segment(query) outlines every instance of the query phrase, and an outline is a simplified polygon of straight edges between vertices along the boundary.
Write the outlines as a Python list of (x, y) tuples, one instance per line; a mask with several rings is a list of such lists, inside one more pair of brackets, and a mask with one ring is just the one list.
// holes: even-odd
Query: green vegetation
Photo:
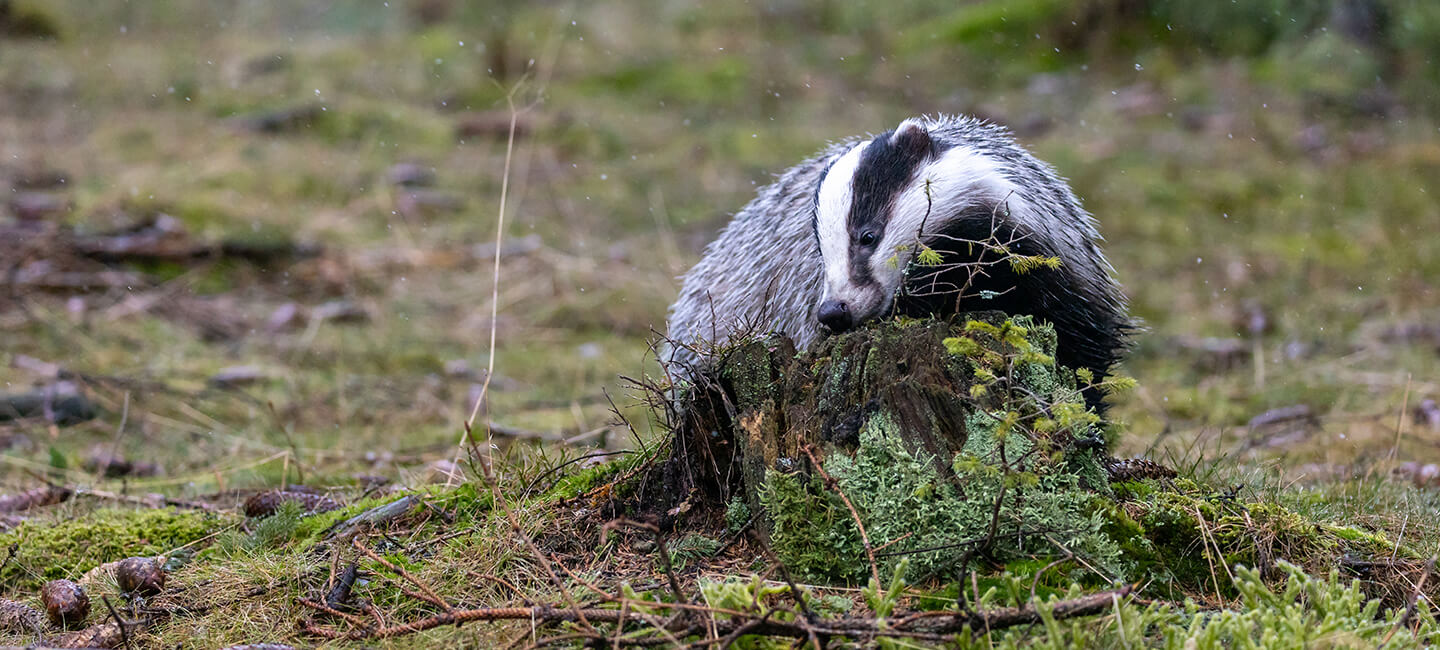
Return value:
[[(1017, 606), (1137, 579), (1151, 606), (1119, 601), (1111, 613), (979, 636), (986, 645), (1215, 646), (1225, 639), (1354, 647), (1435, 641), (1426, 599), (1398, 626), (1426, 561), (1440, 552), (1440, 489), (1397, 464), (1431, 459), (1436, 431), (1422, 404), (1440, 397), (1440, 292), (1440, 202), (1440, 6), (1419, 0), (1093, 1), (860, 2), (475, 4), (428, 0), (284, 3), (0, 1), (0, 394), (22, 393), (57, 381), (25, 358), (58, 364), (97, 408), (96, 419), (62, 428), (41, 420), (0, 421), (7, 494), (46, 480), (134, 498), (151, 493), (233, 507), (248, 490), (297, 483), (335, 487), (346, 509), (305, 518), (291, 509), (260, 522), (171, 510), (95, 509), (94, 497), (27, 512), (1, 539), (0, 596), (33, 603), (35, 585), (128, 555), (177, 554), (163, 605), (204, 610), (145, 632), (149, 645), (213, 647), (256, 641), (316, 642), (296, 628), (311, 612), (296, 604), (352, 559), (373, 575), (356, 590), (397, 621), (428, 613), (386, 567), (322, 540), (330, 524), (391, 499), (372, 477), (420, 491), (425, 501), (371, 547), (464, 607), (561, 599), (510, 520), (576, 574), (560, 576), (583, 599), (580, 578), (662, 600), (649, 533), (618, 529), (599, 541), (614, 484), (650, 455), (577, 459), (593, 451), (634, 449), (660, 440), (666, 414), (651, 411), (621, 377), (657, 376), (648, 339), (703, 244), (773, 175), (837, 138), (887, 129), (916, 112), (966, 112), (1001, 121), (1067, 178), (1101, 222), (1108, 253), (1145, 327), (1124, 370), (1137, 384), (1111, 397), (1113, 452), (1173, 464), (1182, 479), (1104, 485), (1085, 457), (1046, 457), (998, 477), (984, 459), (1024, 454), (1003, 410), (976, 417), (966, 454), (948, 466), (974, 488), (961, 495), (935, 476), (935, 458), (893, 444), (882, 415), (861, 423), (862, 454), (825, 465), (845, 491), (876, 490), (858, 506), (885, 522), (871, 531), (888, 552), (965, 541), (990, 524), (976, 509), (1001, 488), (1023, 499), (999, 524), (1011, 532), (1041, 515), (1069, 536), (1035, 544), (1002, 537), (983, 559), (938, 551), (883, 558), (883, 578), (903, 577), (895, 597), (813, 588), (816, 611), (857, 615), (875, 607)], [(757, 513), (744, 500), (667, 544), (686, 588), (733, 609), (790, 607), (765, 558), (730, 540)], [(817, 479), (775, 472), (767, 506), (790, 539), (777, 546), (798, 577), (868, 581), (849, 513)], [(96, 261), (19, 232), (19, 193), (55, 195), (65, 207), (40, 219), (82, 237), (115, 235), (172, 217), (187, 243), (319, 247), (318, 255)], [(962, 331), (948, 344), (955, 363), (993, 374), (1020, 353), (1022, 379), (1045, 395), (1074, 389), (1044, 358), (1043, 328)], [(381, 641), (397, 647), (508, 644), (529, 626), (470, 624)], [(512, 90), (522, 109), (508, 187), (505, 250), (495, 297), (489, 273)], [(53, 272), (134, 274), (111, 286), (45, 288), (20, 281)], [(495, 365), (471, 450), (455, 449), (491, 360)], [(90, 461), (110, 448), (149, 471), (109, 477)], [(1038, 427), (1060, 432), (1089, 423), (1085, 413), (1062, 407)], [(431, 178), (416, 187), (393, 182), (395, 166), (412, 162)], [(943, 539), (900, 538), (926, 521), (953, 527)], [(496, 503), (480, 468), (491, 452), (504, 503)], [(1309, 415), (1272, 424), (1252, 417), (1301, 405)], [(210, 379), (238, 367), (260, 377), (227, 387)], [(363, 316), (316, 318), (337, 305)], [(632, 426), (610, 426), (612, 404)]]
[(16, 591), (33, 591), (46, 581), (60, 578), (77, 579), (84, 573), (102, 564), (136, 556), (155, 556), (173, 553), (230, 525), (229, 519), (199, 513), (168, 510), (131, 510), (99, 509), (68, 521), (24, 521), (10, 531), (0, 534), (0, 545), (10, 549), (10, 559), (0, 570), (0, 579)]

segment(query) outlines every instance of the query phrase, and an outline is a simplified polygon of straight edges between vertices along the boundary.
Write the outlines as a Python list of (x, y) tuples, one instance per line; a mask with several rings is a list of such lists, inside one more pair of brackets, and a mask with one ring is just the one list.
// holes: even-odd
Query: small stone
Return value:
[(406, 162), (396, 164), (390, 167), (386, 174), (387, 179), (392, 184), (404, 187), (427, 187), (433, 185), (436, 179), (435, 168), (414, 163)]
[(338, 300), (325, 303), (315, 308), (312, 313), (312, 318), (319, 321), (329, 321), (337, 323), (362, 323), (370, 320), (370, 314), (365, 308), (352, 302), (344, 300)]
[(463, 359), (455, 359), (444, 362), (443, 370), (446, 377), (473, 380), (478, 377), (477, 373), (468, 361)]
[(362, 487), (368, 489), (382, 487), (391, 483), (393, 480), (385, 476), (365, 474), (356, 474), (351, 477)]
[(1425, 399), (1416, 407), (1416, 419), (1432, 430), (1440, 430), (1440, 405), (1433, 399)]
[(466, 206), (463, 198), (450, 193), (438, 190), (417, 188), (401, 192), (395, 199), (396, 210), (407, 219), (418, 219), (428, 215), (445, 214), (459, 212)]
[(208, 379), (210, 385), (222, 388), (234, 388), (253, 384), (269, 377), (264, 371), (256, 366), (232, 366), (223, 368)]
[(288, 330), (295, 329), (303, 325), (303, 320), (300, 307), (292, 302), (287, 302), (276, 308), (267, 319), (266, 330), (272, 333)]
[(81, 324), (85, 322), (88, 309), (85, 298), (78, 296), (73, 296), (67, 299), (66, 306), (66, 310), (70, 317), (72, 323)]
[(23, 221), (39, 221), (68, 211), (70, 207), (69, 201), (62, 196), (44, 192), (16, 192), (9, 201), (9, 209), (16, 218)]
[(92, 446), (83, 466), (88, 472), (102, 472), (107, 478), (117, 478), (131, 476), (154, 476), (160, 473), (160, 467), (154, 463), (139, 461), (133, 461), (117, 453), (112, 453), (109, 445), (102, 442)]

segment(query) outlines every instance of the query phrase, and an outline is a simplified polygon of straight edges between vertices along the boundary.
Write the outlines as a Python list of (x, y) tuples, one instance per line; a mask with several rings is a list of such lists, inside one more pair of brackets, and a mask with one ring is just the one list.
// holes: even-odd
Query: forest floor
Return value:
[[(256, 492), (299, 483), (327, 491), (353, 514), (403, 493), (424, 495), (428, 514), (387, 552), (459, 608), (555, 596), (550, 576), (496, 516), (492, 484), (508, 491), (506, 513), (538, 531), (565, 529), (530, 490), (554, 477), (651, 446), (664, 432), (632, 381), (658, 374), (652, 348), (681, 275), (719, 228), (773, 176), (836, 138), (889, 129), (913, 113), (973, 113), (1011, 126), (1026, 146), (1060, 170), (1102, 224), (1106, 250), (1144, 328), (1123, 368), (1139, 387), (1110, 399), (1122, 432), (1116, 455), (1151, 457), (1202, 483), (1281, 503), (1312, 520), (1378, 532), (1429, 557), (1440, 547), (1440, 239), (1440, 127), (1411, 57), (1378, 53), (1330, 32), (1242, 55), (1146, 42), (1100, 48), (1046, 32), (976, 44), (963, 11), (942, 22), (860, 4), (816, 10), (654, 2), (516, 8), (495, 17), (467, 8), (427, 24), (448, 2), (310, 3), (305, 9), (159, 1), (148, 3), (16, 3), (54, 37), (0, 36), (0, 253), (0, 399), (29, 418), (0, 413), (0, 478), (10, 495), (48, 484), (76, 489), (64, 503), (10, 512), (11, 555), (0, 568), (0, 596), (30, 602), (45, 578), (79, 578), (99, 562), (165, 553), (194, 614), (145, 632), (153, 645), (212, 647), (244, 641), (316, 642), (297, 626), (310, 613), (295, 599), (329, 580), (345, 546), (313, 551), (330, 521), (247, 522), (235, 509)], [(485, 648), (529, 628), (470, 623), (391, 641), (420, 648), (439, 641)], [(483, 391), (475, 428), (488, 433), (496, 463), (490, 484), (457, 444)], [(424, 605), (393, 585), (368, 596), (390, 616), (405, 617)], [(685, 576), (742, 574), (751, 564), (735, 559)], [(167, 499), (186, 515), (134, 521)], [(93, 544), (62, 551), (46, 530)], [(652, 572), (642, 552), (608, 559)], [(503, 240), (495, 246), (502, 188), (506, 194)]]

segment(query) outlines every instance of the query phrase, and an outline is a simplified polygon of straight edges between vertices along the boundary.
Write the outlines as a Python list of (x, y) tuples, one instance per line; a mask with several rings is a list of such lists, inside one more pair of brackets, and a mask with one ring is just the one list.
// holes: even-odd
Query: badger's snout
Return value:
[(830, 299), (822, 302), (817, 311), (817, 320), (833, 333), (842, 333), (855, 327), (856, 321), (848, 304), (838, 300)]

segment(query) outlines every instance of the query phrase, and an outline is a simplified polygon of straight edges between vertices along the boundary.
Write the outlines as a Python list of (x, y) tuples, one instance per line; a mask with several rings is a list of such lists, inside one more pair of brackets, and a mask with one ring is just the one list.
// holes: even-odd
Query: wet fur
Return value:
[[(947, 270), (937, 275), (914, 269), (887, 306), (889, 312), (918, 316), (950, 316), (960, 311), (990, 309), (1037, 316), (1055, 324), (1059, 340), (1058, 361), (1067, 366), (1088, 368), (1103, 378), (1123, 353), (1131, 326), (1124, 297), (1101, 250), (1096, 224), (1054, 170), (1017, 145), (1005, 128), (963, 116), (915, 119), (930, 137), (926, 143), (901, 138), (860, 155), (872, 154), (870, 172), (852, 183), (853, 202), (846, 224), (853, 235), (882, 209), (908, 215), (909, 221), (888, 223), (881, 250), (919, 232), (915, 210), (924, 209), (925, 243), (945, 254)], [(672, 306), (666, 335), (672, 342), (662, 353), (673, 375), (683, 378), (703, 360), (709, 342), (722, 342), (741, 334), (783, 333), (803, 351), (824, 335), (815, 311), (828, 290), (815, 213), (822, 181), (836, 162), (867, 140), (855, 138), (831, 146), (789, 170), (746, 205), (707, 248), (700, 262), (684, 277), (680, 295)], [(1063, 260), (1060, 269), (1041, 268), (1017, 275), (1005, 263), (986, 267), (987, 275), (974, 280), (962, 301), (957, 294), (922, 295), (929, 286), (964, 286), (969, 272), (955, 265), (978, 247), (947, 246), (951, 239), (984, 240), (1014, 241), (1011, 249), (1018, 254), (1056, 256)], [(909, 173), (917, 154), (933, 161), (949, 153), (952, 166), (928, 168), (951, 175), (944, 195), (930, 199), (915, 192), (885, 193), (898, 182), (883, 173)], [(858, 251), (851, 240), (848, 252), (880, 259), (884, 251)], [(865, 272), (848, 269), (852, 283), (872, 281)], [(1089, 391), (1086, 400), (1099, 411), (1104, 409), (1098, 392)], [(975, 295), (982, 289), (998, 294), (988, 300)], [(870, 141), (872, 145), (895, 132), (887, 132)]]

